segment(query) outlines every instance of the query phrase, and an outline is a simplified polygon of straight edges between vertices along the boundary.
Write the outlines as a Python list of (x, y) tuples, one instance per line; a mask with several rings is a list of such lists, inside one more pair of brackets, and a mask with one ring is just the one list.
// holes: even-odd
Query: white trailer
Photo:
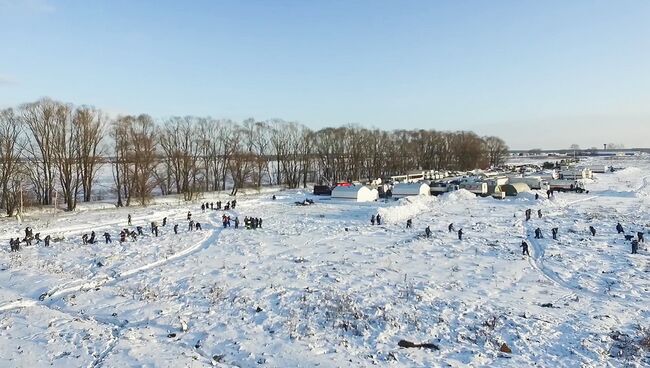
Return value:
[(549, 186), (548, 181), (538, 176), (527, 176), (525, 177), (509, 177), (508, 183), (512, 184), (517, 183), (524, 183), (528, 185), (531, 189), (542, 190), (548, 190)]
[(430, 188), (430, 193), (435, 196), (449, 192), (454, 191), (459, 189), (459, 186), (456, 184), (445, 182), (433, 182), (429, 184)]
[(459, 186), (460, 189), (465, 189), (472, 193), (476, 194), (478, 196), (487, 196), (488, 194), (488, 184), (484, 182), (462, 182)]

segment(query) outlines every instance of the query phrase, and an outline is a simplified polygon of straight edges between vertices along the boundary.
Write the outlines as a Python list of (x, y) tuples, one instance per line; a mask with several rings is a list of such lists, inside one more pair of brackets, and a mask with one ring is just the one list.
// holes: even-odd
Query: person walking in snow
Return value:
[(540, 208), (538, 211), (538, 217), (541, 218), (542, 218), (542, 212)]
[(535, 200), (539, 200), (539, 194), (537, 193), (535, 193)]
[(556, 227), (557, 228), (553, 228), (551, 229), (552, 233), (552, 236), (554, 240), (557, 240), (558, 228)]
[(91, 244), (94, 244), (95, 242), (96, 235), (94, 231), (91, 231), (91, 235), (88, 242)]
[(213, 210), (214, 210), (214, 202), (210, 202), (210, 209)]
[(547, 197), (549, 200), (551, 197), (551, 193), (550, 189), (546, 191)]
[(83, 234), (82, 237), (82, 244), (85, 244), (83, 245), (87, 244), (88, 236), (88, 234)]
[(530, 220), (531, 214), (531, 210), (529, 209), (528, 208), (525, 212), (525, 220), (528, 221)]
[(188, 211), (187, 214), (187, 219), (188, 221), (191, 220), (192, 215), (190, 211)]
[(463, 232), (462, 229), (459, 229), (457, 233), (458, 235), (458, 240), (462, 241)]
[(167, 217), (164, 217), (162, 221), (162, 226), (165, 227), (167, 223)]
[(634, 254), (638, 254), (638, 244), (639, 244), (637, 240), (636, 239), (631, 242), (632, 252), (630, 253)]
[(408, 219), (406, 223), (406, 227), (407, 229), (412, 228), (412, 219)]
[(158, 227), (156, 224), (154, 227), (154, 233), (155, 237), (158, 237), (159, 234)]
[(178, 224), (175, 224), (173, 228), (174, 233), (177, 234), (178, 234)]
[(624, 233), (624, 229), (620, 222), (618, 224), (617, 222), (616, 229), (618, 234)]
[(377, 213), (376, 220), (377, 225), (381, 225), (381, 216), (378, 214)]
[(201, 207), (202, 212), (205, 212), (205, 204), (203, 203), (202, 202)]
[(196, 230), (199, 231), (197, 230), (202, 230), (201, 225), (199, 222), (196, 222), (195, 227)]
[(136, 228), (137, 232), (138, 235), (142, 236), (143, 234), (143, 228), (141, 226), (137, 226)]
[(49, 247), (50, 243), (51, 237), (52, 236), (48, 235), (44, 238), (44, 245), (47, 247)]
[(237, 202), (236, 199), (233, 199), (232, 203), (231, 204), (232, 209), (235, 209), (236, 207)]
[(589, 228), (589, 232), (590, 231), (592, 236), (595, 236), (596, 234), (596, 229), (592, 226), (590, 224)]
[(239, 223), (238, 217), (235, 217), (234, 222), (234, 228), (237, 229), (238, 229)]
[(535, 231), (535, 239), (541, 239), (542, 237), (541, 233), (541, 229), (540, 228), (536, 228)]
[(430, 226), (427, 226), (425, 229), (425, 234), (426, 238), (430, 238), (431, 234), (431, 231)]
[(107, 244), (112, 242), (111, 239), (111, 235), (107, 232), (106, 231), (103, 235), (105, 239), (105, 243)]
[(451, 232), (455, 231), (454, 226), (453, 222), (452, 224), (451, 222), (448, 226), (448, 231)]
[(522, 241), (522, 242), (520, 246), (522, 249), (522, 255), (530, 256), (528, 248), (528, 245), (526, 241)]
[(126, 240), (127, 232), (123, 230), (120, 233), (120, 243), (126, 242)]
[(263, 220), (262, 218), (259, 218), (258, 225), (259, 228), (262, 228), (262, 224)]
[(273, 201), (277, 200), (276, 199), (276, 195), (273, 195), (272, 198)]
[(194, 230), (194, 225), (195, 223), (192, 219), (191, 221), (190, 219), (189, 224), (188, 230), (190, 231)]
[(643, 242), (644, 244), (644, 232), (637, 232), (638, 242)]
[(39, 244), (41, 241), (40, 237), (40, 233), (36, 233), (34, 237), (35, 241), (36, 239), (36, 244)]
[(371, 217), (371, 225), (375, 225), (376, 219), (374, 213)]
[(131, 214), (128, 214), (128, 225), (131, 226), (132, 224), (132, 218)]

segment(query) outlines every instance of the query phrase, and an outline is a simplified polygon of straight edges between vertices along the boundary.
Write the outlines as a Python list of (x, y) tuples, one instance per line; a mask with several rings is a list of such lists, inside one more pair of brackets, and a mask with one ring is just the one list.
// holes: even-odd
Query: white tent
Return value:
[(331, 198), (348, 199), (354, 200), (358, 202), (367, 202), (374, 201), (378, 199), (378, 191), (375, 189), (371, 189), (365, 186), (338, 186), (332, 190)]
[(392, 196), (397, 199), (409, 196), (414, 196), (423, 195), (427, 196), (430, 195), (430, 185), (423, 183), (399, 183), (394, 185), (392, 192)]

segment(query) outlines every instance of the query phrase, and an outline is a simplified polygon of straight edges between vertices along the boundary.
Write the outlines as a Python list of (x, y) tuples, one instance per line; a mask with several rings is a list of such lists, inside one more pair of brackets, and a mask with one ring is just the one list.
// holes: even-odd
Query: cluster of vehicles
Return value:
[[(430, 195), (437, 195), (462, 189), (466, 190), (478, 196), (493, 196), (497, 198), (502, 198), (513, 193), (529, 190), (572, 192), (582, 193), (586, 191), (584, 180), (593, 178), (593, 172), (602, 173), (613, 171), (611, 167), (602, 166), (594, 166), (580, 167), (569, 166), (545, 171), (537, 167), (523, 167), (508, 171), (502, 171), (462, 173), (440, 172), (431, 170), (411, 172), (407, 174), (394, 176), (385, 182), (378, 178), (369, 185), (378, 190), (380, 197), (393, 197), (392, 192), (396, 185), (428, 184)], [(334, 187), (355, 185), (347, 182), (341, 182), (332, 186), (318, 185), (314, 187), (314, 195), (330, 195)], [(515, 187), (515, 190), (506, 190), (506, 186)]]

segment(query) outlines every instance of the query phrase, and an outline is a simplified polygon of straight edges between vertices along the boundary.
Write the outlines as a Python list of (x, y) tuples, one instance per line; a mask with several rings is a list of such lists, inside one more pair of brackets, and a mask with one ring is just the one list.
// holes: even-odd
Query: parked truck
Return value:
[(550, 190), (563, 192), (572, 191), (579, 193), (586, 192), (585, 187), (583, 182), (579, 180), (561, 179), (553, 180), (549, 181)]

